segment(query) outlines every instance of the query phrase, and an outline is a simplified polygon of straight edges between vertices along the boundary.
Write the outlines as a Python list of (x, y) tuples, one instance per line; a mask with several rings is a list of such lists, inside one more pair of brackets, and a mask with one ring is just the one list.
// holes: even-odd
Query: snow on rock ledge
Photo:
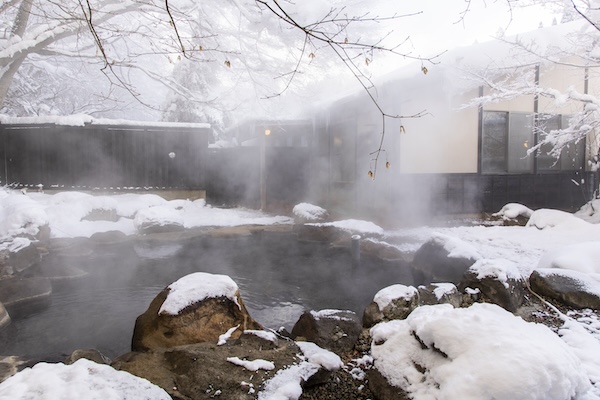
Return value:
[(0, 399), (26, 400), (35, 398), (37, 400), (82, 400), (144, 400), (148, 399), (159, 400), (170, 400), (171, 398), (164, 390), (146, 380), (123, 371), (118, 371), (107, 365), (97, 364), (86, 359), (80, 359), (72, 365), (41, 363), (26, 369), (9, 378), (0, 384)]
[(495, 305), (487, 304), (475, 304), (471, 307), (456, 309), (449, 305), (421, 306), (405, 319), (378, 324), (370, 330), (373, 338), (372, 351), (376, 372), (384, 377), (386, 382), (398, 390), (407, 394), (409, 398), (500, 400), (524, 399), (535, 400), (559, 400), (580, 398), (591, 389), (590, 381), (581, 368), (581, 361), (563, 341), (548, 328), (540, 324), (528, 323)]

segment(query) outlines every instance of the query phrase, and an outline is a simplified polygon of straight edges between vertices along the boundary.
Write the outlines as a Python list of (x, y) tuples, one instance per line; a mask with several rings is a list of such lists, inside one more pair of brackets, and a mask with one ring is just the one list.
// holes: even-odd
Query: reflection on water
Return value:
[(146, 310), (152, 299), (167, 285), (185, 275), (198, 271), (230, 275), (238, 285), (243, 299), (251, 315), (264, 326), (275, 329), (284, 327), (290, 330), (304, 310), (331, 308), (352, 310), (360, 315), (378, 290), (393, 283), (412, 284), (412, 278), (404, 266), (363, 256), (361, 267), (353, 268), (349, 249), (335, 249), (326, 244), (298, 242), (293, 234), (279, 234), (275, 236), (254, 235), (228, 238), (206, 237), (188, 239), (179, 243), (162, 243), (155, 241), (135, 241), (95, 249), (93, 257), (52, 258), (52, 262), (70, 263), (89, 272), (88, 276), (66, 284), (55, 286), (51, 305), (21, 319), (16, 319), (0, 333), (0, 355), (19, 355), (58, 361), (78, 348), (95, 348), (112, 358), (129, 351), (135, 319)]

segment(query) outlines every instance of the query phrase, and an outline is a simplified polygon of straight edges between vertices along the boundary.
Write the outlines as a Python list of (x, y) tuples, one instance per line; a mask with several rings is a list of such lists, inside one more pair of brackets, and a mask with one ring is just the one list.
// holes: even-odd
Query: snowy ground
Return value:
[[(422, 307), (406, 320), (377, 325), (372, 332), (377, 342), (373, 347), (374, 362), (391, 382), (409, 382), (408, 390), (418, 399), (450, 398), (473, 399), (538, 399), (542, 400), (600, 399), (600, 322), (593, 312), (561, 314), (564, 324), (557, 335), (544, 326), (525, 322), (496, 306), (478, 305), (467, 309), (453, 309), (446, 306)], [(247, 209), (217, 209), (206, 205), (204, 201), (167, 201), (155, 195), (137, 195), (93, 196), (81, 193), (61, 193), (53, 195), (0, 190), (0, 249), (14, 250), (29, 243), (21, 237), (25, 234), (35, 235), (40, 226), (49, 225), (53, 237), (91, 236), (95, 232), (117, 230), (133, 235), (144, 222), (182, 223), (185, 227), (290, 224), (293, 220), (288, 216), (274, 216)], [(381, 241), (405, 251), (414, 251), (433, 235), (450, 238), (455, 251), (475, 252), (479, 260), (504, 260), (494, 265), (510, 265), (511, 272), (527, 276), (536, 268), (559, 268), (576, 270), (596, 281), (600, 276), (600, 229), (598, 213), (600, 201), (584, 210), (578, 216), (554, 210), (540, 210), (530, 213), (528, 227), (476, 226), (406, 229), (387, 231), (368, 221), (347, 220), (326, 223), (376, 241)], [(94, 400), (107, 398), (97, 380), (85, 380), (86, 367), (67, 373), (58, 364), (53, 371), (51, 365), (38, 368), (46, 380), (58, 384), (88, 385), (88, 393), (83, 397)], [(415, 350), (393, 344), (414, 333), (435, 351), (423, 353), (419, 364), (428, 368), (431, 375), (422, 380), (414, 366)], [(39, 375), (19, 373), (18, 383), (22, 396), (10, 398), (25, 399), (28, 391), (39, 390)], [(111, 210), (119, 218), (114, 222), (84, 220), (92, 210)], [(309, 204), (294, 210), (306, 219), (322, 212)], [(501, 212), (507, 217), (523, 211), (516, 205)], [(8, 391), (8, 385), (4, 382), (0, 387), (0, 400)], [(45, 389), (49, 396), (40, 395), (39, 399), (51, 399), (55, 389)], [(354, 364), (369, 364), (363, 360), (354, 360)], [(192, 289), (195, 297), (204, 294)], [(397, 370), (410, 376), (398, 375)]]

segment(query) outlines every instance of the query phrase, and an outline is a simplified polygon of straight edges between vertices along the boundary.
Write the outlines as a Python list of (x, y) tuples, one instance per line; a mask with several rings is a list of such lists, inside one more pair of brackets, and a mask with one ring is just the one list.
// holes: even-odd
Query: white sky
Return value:
[[(539, 6), (518, 7), (512, 6), (512, 14), (505, 0), (472, 0), (467, 13), (461, 18), (468, 5), (465, 0), (422, 0), (408, 4), (391, 1), (385, 6), (383, 1), (378, 4), (380, 16), (396, 13), (401, 14), (420, 13), (420, 14), (397, 20), (389, 26), (393, 30), (394, 44), (409, 37), (409, 47), (403, 49), (410, 49), (413, 55), (424, 57), (431, 56), (453, 48), (470, 45), (476, 42), (483, 42), (493, 39), (502, 28), (506, 35), (512, 35), (537, 29), (541, 23), (545, 26), (551, 26), (554, 18), (560, 22), (560, 15), (552, 13), (549, 9)], [(372, 64), (372, 72), (387, 72), (398, 67), (398, 60), (392, 58), (393, 62), (377, 63)]]

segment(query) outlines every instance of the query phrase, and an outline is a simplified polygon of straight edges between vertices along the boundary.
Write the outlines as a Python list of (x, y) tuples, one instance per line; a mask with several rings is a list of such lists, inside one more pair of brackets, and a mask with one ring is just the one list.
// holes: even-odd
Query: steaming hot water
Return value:
[(362, 254), (360, 266), (353, 266), (351, 251), (347, 248), (333, 248), (327, 243), (298, 241), (294, 234), (280, 232), (263, 232), (245, 236), (216, 237), (204, 236), (181, 241), (131, 240), (120, 244), (96, 246), (91, 256), (77, 257), (47, 257), (41, 263), (66, 263), (89, 272), (87, 276), (54, 287), (51, 305), (21, 318), (17, 318), (0, 333), (0, 355), (18, 355), (49, 360), (61, 360), (77, 348), (95, 348), (112, 358), (128, 352), (136, 317), (145, 311), (153, 298), (166, 286), (187, 274), (199, 271), (229, 275), (239, 285), (241, 295), (251, 315), (265, 327), (277, 329), (283, 326), (290, 330), (304, 310), (331, 308), (353, 310), (360, 316), (377, 291), (394, 283), (412, 284), (412, 278), (398, 262), (383, 261)]

